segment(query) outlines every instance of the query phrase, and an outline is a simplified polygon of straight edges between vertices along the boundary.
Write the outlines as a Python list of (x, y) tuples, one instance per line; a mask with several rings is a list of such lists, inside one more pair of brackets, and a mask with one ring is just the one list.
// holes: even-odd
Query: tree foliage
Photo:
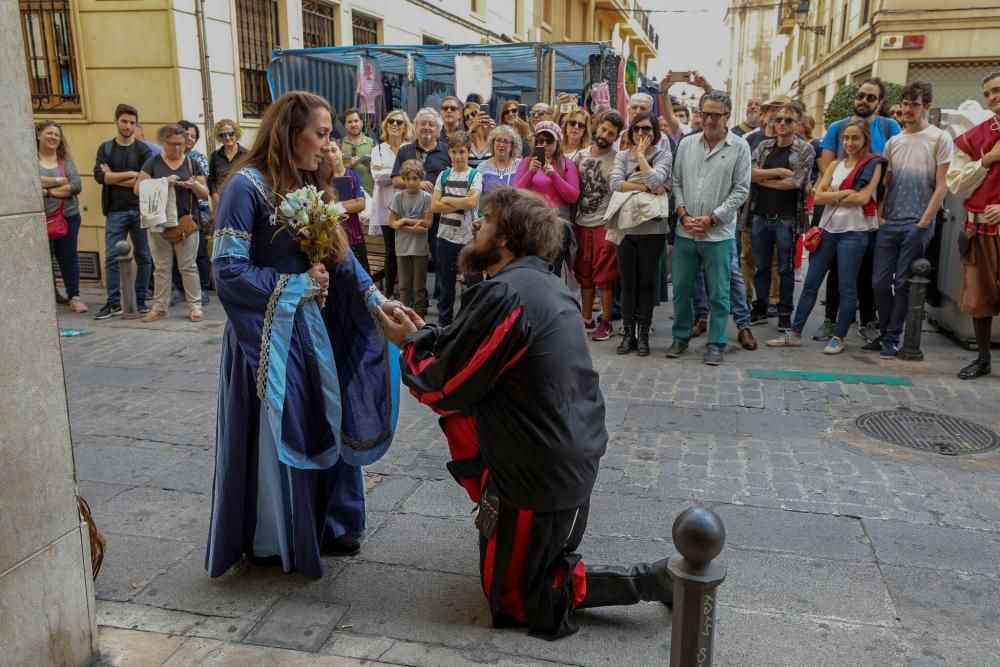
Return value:
[[(853, 115), (854, 96), (861, 86), (861, 82), (846, 84), (836, 93), (827, 106), (824, 115), (824, 124), (828, 126), (835, 121)], [(892, 82), (885, 82), (886, 92), (886, 99), (883, 105), (883, 110), (887, 112), (888, 106), (899, 101), (903, 86)]]

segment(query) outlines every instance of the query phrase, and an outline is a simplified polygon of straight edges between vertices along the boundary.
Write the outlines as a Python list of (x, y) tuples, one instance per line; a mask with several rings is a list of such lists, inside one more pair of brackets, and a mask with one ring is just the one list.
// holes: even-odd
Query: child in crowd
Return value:
[(429, 253), (428, 232), (433, 220), (431, 208), (432, 196), (420, 187), (427, 173), (419, 160), (411, 159), (402, 164), (399, 174), (405, 185), (405, 189), (394, 194), (389, 206), (389, 225), (396, 230), (395, 244), (401, 300), (403, 304), (414, 309), (422, 319), (426, 314), (428, 307), (428, 296), (426, 288), (428, 257)]
[[(433, 194), (432, 211), (440, 214), (436, 250), (436, 277), (441, 283), (438, 305), (439, 325), (448, 326), (454, 318), (454, 304), (456, 292), (457, 262), (460, 251), (472, 240), (472, 223), (482, 190), (482, 177), (468, 163), (472, 140), (465, 131), (455, 131), (448, 139), (448, 151), (452, 166), (443, 170), (438, 177)], [(463, 277), (463, 283), (467, 288), (482, 281), (482, 274), (468, 274)]]

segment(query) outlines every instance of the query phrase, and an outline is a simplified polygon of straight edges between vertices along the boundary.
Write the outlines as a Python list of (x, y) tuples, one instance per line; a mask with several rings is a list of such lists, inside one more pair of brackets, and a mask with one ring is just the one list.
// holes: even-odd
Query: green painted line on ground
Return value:
[(219, 336), (217, 337), (212, 337), (204, 341), (208, 344), (222, 344), (224, 339), (223, 337)]
[(845, 373), (789, 370), (748, 369), (747, 372), (750, 377), (768, 380), (799, 380), (815, 382), (841, 381), (847, 383), (883, 384), (893, 386), (912, 386), (913, 382), (909, 378)]

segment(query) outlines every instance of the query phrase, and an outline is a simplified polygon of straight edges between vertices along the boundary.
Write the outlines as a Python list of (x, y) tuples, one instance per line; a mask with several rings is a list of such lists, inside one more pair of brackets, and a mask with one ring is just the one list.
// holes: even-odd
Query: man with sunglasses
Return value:
[(743, 219), (748, 220), (755, 266), (754, 285), (753, 322), (760, 323), (767, 321), (768, 299), (772, 281), (771, 260), (776, 247), (779, 282), (778, 331), (787, 331), (791, 325), (795, 282), (793, 261), (798, 219), (803, 211), (815, 154), (811, 145), (796, 135), (796, 130), (803, 114), (798, 106), (788, 103), (778, 107), (772, 121), (776, 137), (763, 140), (753, 153), (750, 196)]
[[(862, 84), (855, 96), (853, 107), (854, 115), (834, 122), (829, 127), (821, 143), (822, 153), (819, 159), (820, 174), (824, 174), (831, 162), (844, 156), (843, 133), (846, 123), (853, 117), (868, 122), (871, 138), (871, 153), (882, 154), (889, 139), (901, 132), (899, 124), (893, 119), (880, 116), (879, 112), (886, 94), (885, 86), (881, 79), (872, 78)], [(875, 315), (875, 301), (872, 285), (873, 250), (876, 242), (873, 235), (858, 278), (859, 333), (868, 343), (878, 337), (878, 331), (872, 326)], [(825, 340), (831, 337), (839, 306), (839, 292), (835, 265), (827, 278), (825, 313), (824, 322), (813, 336), (813, 340)]]
[(461, 129), (461, 114), (462, 104), (458, 98), (454, 96), (447, 96), (442, 99), (439, 108), (442, 123), (441, 134), (441, 139), (446, 140), (454, 132)]
[(552, 120), (553, 112), (551, 107), (547, 104), (543, 102), (537, 102), (531, 109), (529, 116), (529, 125), (533, 133), (536, 123), (546, 120)]

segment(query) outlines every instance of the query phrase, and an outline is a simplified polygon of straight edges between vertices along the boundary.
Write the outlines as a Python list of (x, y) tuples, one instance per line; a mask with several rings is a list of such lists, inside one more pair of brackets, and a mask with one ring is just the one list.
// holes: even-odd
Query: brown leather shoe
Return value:
[(694, 338), (699, 336), (706, 332), (708, 328), (708, 324), (706, 320), (697, 320), (692, 327), (691, 333), (691, 337)]
[(757, 342), (750, 329), (743, 329), (739, 331), (738, 337), (738, 341), (742, 347), (746, 350), (752, 351), (758, 348)]

